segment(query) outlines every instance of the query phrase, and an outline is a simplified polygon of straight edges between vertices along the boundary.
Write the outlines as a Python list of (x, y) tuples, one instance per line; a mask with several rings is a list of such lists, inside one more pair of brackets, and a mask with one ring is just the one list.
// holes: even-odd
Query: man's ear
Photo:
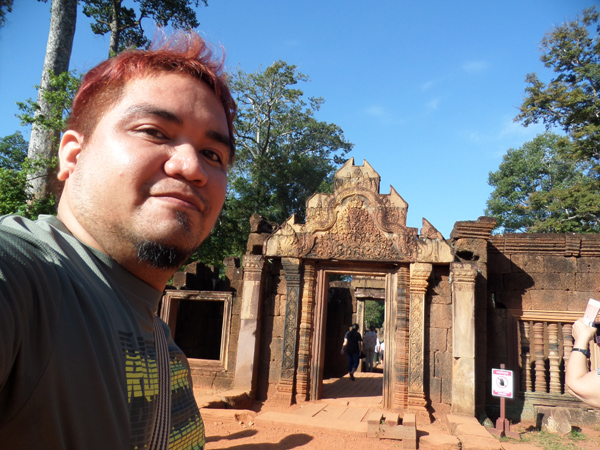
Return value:
[(73, 130), (67, 130), (63, 135), (60, 143), (59, 152), (59, 164), (60, 162), (59, 170), (56, 177), (61, 181), (67, 180), (76, 167), (79, 155), (81, 153), (83, 145), (84, 137), (83, 135)]

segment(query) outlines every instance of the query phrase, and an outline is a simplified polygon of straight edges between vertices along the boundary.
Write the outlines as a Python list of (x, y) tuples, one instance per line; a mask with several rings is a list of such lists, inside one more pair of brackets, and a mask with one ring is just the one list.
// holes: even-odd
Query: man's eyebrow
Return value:
[(155, 116), (160, 118), (174, 123), (178, 125), (182, 125), (183, 121), (180, 117), (173, 113), (167, 110), (157, 107), (153, 105), (145, 104), (132, 106), (124, 111), (123, 115), (124, 117), (140, 115), (150, 115)]
[(221, 144), (225, 145), (229, 148), (231, 148), (231, 141), (228, 136), (221, 133), (217, 131), (213, 131), (211, 130), (206, 133), (207, 138)]

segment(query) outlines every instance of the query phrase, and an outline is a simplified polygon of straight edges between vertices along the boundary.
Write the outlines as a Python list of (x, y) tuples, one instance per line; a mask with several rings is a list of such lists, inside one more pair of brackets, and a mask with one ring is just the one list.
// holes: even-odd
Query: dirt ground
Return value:
[[(297, 428), (293, 425), (287, 426), (276, 426), (253, 423), (251, 415), (232, 420), (226, 420), (205, 418), (207, 449), (283, 450), (298, 449), (328, 450), (347, 449), (403, 449), (402, 442), (393, 440), (378, 440), (344, 435), (339, 432), (316, 429)], [(600, 425), (595, 429), (576, 429), (569, 435), (563, 437), (535, 430), (534, 424), (524, 423), (513, 426), (512, 430), (522, 433), (523, 439), (519, 441), (504, 438), (500, 440), (503, 450), (531, 450), (535, 449), (556, 450), (591, 450), (600, 448)], [(425, 427), (420, 427), (420, 435), (428, 433), (442, 433), (449, 434), (444, 424), (439, 421)]]

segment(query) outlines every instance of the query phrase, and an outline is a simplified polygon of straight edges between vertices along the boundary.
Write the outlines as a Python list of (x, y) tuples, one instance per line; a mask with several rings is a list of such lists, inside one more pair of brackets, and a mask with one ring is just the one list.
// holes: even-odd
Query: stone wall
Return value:
[(260, 341), (258, 371), (257, 400), (263, 401), (275, 395), (277, 384), (280, 380), (283, 349), (283, 342), (285, 319), (287, 285), (282, 272), (281, 260), (274, 259), (267, 266), (265, 270), (265, 284), (263, 294), (263, 301), (261, 317)]
[[(600, 299), (600, 235), (554, 234), (506, 234), (492, 236), (488, 245), (488, 271), (487, 282), (488, 300), (492, 305), (488, 312), (488, 335), (494, 337), (488, 341), (488, 371), (502, 363), (507, 363), (507, 368), (513, 370), (516, 378), (516, 399), (507, 403), (507, 415), (516, 419), (534, 419), (535, 409), (538, 405), (567, 406), (586, 409), (584, 405), (563, 391), (556, 394), (537, 393), (536, 389), (523, 395), (524, 387), (518, 383), (522, 380), (520, 351), (522, 343), (518, 342), (518, 325), (521, 317), (536, 317), (535, 321), (550, 323), (570, 323), (582, 316), (589, 298)], [(487, 410), (494, 415), (499, 401), (486, 392)], [(558, 351), (561, 356), (564, 339), (559, 331)], [(563, 361), (559, 370), (564, 370)]]
[(494, 235), (490, 241), (489, 254), (489, 264), (488, 291), (495, 294), (495, 302), (511, 310), (584, 311), (589, 297), (599, 297), (600, 289), (600, 235), (528, 234)]
[(425, 393), (429, 397), (434, 411), (448, 412), (452, 401), (452, 305), (448, 266), (434, 266), (426, 296), (426, 313), (425, 322), (426, 334), (425, 339), (426, 355), (429, 364), (425, 366), (424, 382)]

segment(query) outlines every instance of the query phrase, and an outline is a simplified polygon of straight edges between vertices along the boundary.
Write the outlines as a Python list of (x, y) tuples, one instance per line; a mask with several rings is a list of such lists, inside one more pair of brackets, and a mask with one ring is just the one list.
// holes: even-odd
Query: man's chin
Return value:
[(166, 270), (173, 270), (179, 268), (191, 255), (194, 251), (195, 247), (191, 249), (150, 240), (143, 240), (135, 243), (135, 247), (137, 251), (137, 260), (141, 263), (155, 269)]

